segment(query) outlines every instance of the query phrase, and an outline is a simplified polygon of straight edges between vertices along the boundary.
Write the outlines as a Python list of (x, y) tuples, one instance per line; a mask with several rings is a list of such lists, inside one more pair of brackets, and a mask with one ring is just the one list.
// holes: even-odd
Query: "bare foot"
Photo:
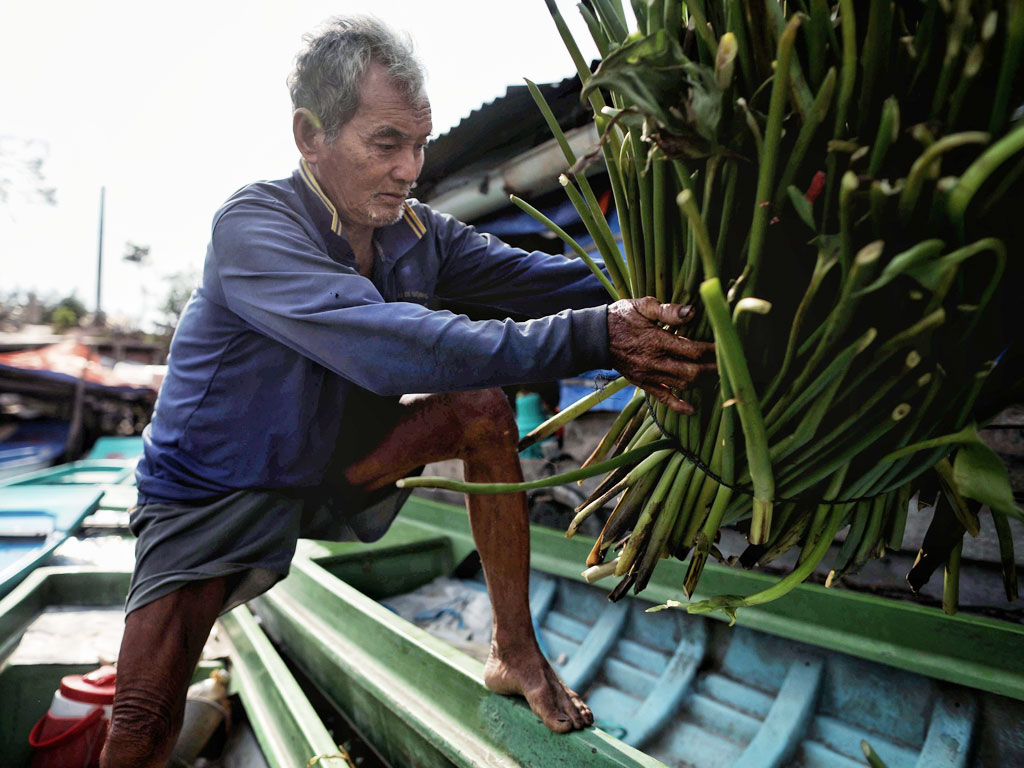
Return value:
[(514, 650), (499, 647), (492, 642), (490, 655), (484, 669), (484, 682), (488, 689), (499, 694), (523, 696), (533, 711), (551, 731), (562, 733), (585, 728), (593, 724), (593, 713), (577, 694), (564, 685), (537, 647)]

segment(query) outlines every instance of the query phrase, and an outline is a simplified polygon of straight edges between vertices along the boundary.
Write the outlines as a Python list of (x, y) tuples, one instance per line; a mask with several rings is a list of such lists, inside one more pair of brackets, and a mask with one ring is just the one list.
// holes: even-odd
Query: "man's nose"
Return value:
[(418, 176), (423, 164), (423, 156), (421, 151), (415, 148), (411, 148), (403, 153), (402, 151), (399, 161), (393, 169), (393, 177), (405, 185), (410, 187), (415, 181)]

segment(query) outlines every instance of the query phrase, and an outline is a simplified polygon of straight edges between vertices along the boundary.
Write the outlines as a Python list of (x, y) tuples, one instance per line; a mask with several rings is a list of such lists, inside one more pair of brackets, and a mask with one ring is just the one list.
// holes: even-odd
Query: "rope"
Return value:
[[(677, 437), (667, 432), (663, 424), (659, 421), (651, 402), (650, 397), (645, 395), (644, 402), (653, 421), (663, 436), (673, 442), (675, 449), (680, 453), (698, 469), (713, 481), (734, 491), (752, 497), (756, 497), (753, 489), (727, 482), (717, 474), (696, 455), (682, 445)], [(792, 503), (811, 506), (837, 506), (857, 503), (872, 500), (889, 492), (885, 492), (864, 496), (831, 500), (803, 496), (789, 497), (777, 497), (773, 499), (773, 503)]]

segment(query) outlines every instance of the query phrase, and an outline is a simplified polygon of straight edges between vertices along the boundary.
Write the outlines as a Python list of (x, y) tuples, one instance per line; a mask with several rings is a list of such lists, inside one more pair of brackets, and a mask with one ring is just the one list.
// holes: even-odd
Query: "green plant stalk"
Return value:
[(771, 185), (774, 179), (788, 89), (795, 37), (802, 19), (802, 14), (796, 14), (789, 19), (778, 45), (776, 73), (773, 83), (764, 143), (764, 156), (759, 164), (758, 179), (751, 225), (747, 263), (749, 274), (744, 292), (744, 296), (752, 296), (756, 289), (757, 275), (761, 259), (767, 225), (771, 214), (770, 204), (772, 192)]
[(960, 79), (951, 99), (946, 119), (946, 125), (947, 131), (952, 131), (955, 126), (967, 94), (980, 70), (984, 60), (984, 45), (979, 42), (972, 49), (968, 56)]
[(880, 495), (875, 497), (871, 503), (870, 515), (864, 535), (853, 557), (853, 563), (856, 568), (864, 564), (877, 543), (881, 532), (888, 495)]
[[(823, 420), (828, 414), (833, 400), (841, 385), (850, 364), (848, 362), (824, 389), (820, 396), (816, 397), (792, 433), (773, 445), (770, 450), (770, 456), (773, 466), (777, 466), (785, 459), (808, 443), (815, 435)], [(769, 426), (769, 437), (773, 429)]]
[(1021, 123), (983, 152), (967, 169), (960, 177), (959, 182), (950, 193), (948, 199), (948, 212), (951, 220), (963, 241), (965, 228), (965, 215), (972, 198), (988, 177), (1002, 164), (1019, 151), (1024, 150), (1024, 123)]
[(946, 496), (947, 501), (957, 519), (963, 527), (972, 537), (976, 537), (980, 532), (980, 520), (957, 490), (953, 478), (953, 467), (948, 458), (944, 458), (935, 463), (935, 469), (940, 481), (940, 489)]
[(908, 515), (912, 488), (909, 482), (899, 488), (894, 503), (894, 510), (890, 518), (890, 531), (887, 541), (887, 545), (890, 549), (897, 550), (901, 549)]
[[(991, 136), (986, 132), (970, 131), (945, 136), (928, 146), (912, 165), (899, 200), (899, 211), (902, 221), (907, 222), (914, 211), (925, 179), (934, 162), (945, 152), (970, 144), (986, 144)], [(959, 183), (953, 192), (960, 187)]]
[(1019, 595), (1012, 533), (1006, 515), (990, 509), (999, 544), (1001, 565), (1004, 588), (1008, 601), (1015, 601)]
[(610, 0), (594, 0), (593, 4), (610, 38), (616, 43), (620, 43), (625, 39), (628, 34), (624, 13), (622, 11), (621, 7), (616, 8)]
[[(848, 274), (842, 283), (841, 292), (837, 303), (829, 314), (816, 347), (799, 375), (788, 391), (799, 393), (813, 377), (819, 366), (836, 341), (840, 339), (848, 327), (860, 298), (858, 291), (865, 281), (870, 279), (874, 267), (882, 253), (883, 245), (882, 241), (873, 241), (859, 251)], [(802, 348), (799, 350), (802, 355), (806, 350)]]
[(916, 265), (934, 259), (945, 247), (945, 242), (936, 238), (919, 241), (910, 248), (893, 257), (883, 270), (882, 274), (869, 285), (861, 289), (860, 293), (864, 294), (872, 292), (884, 286)]
[(563, 426), (591, 408), (616, 393), (624, 389), (630, 383), (623, 377), (618, 377), (604, 387), (586, 395), (565, 409), (559, 412), (526, 435), (520, 441), (520, 451), (555, 433)]
[(896, 352), (916, 341), (919, 337), (943, 324), (946, 318), (944, 309), (940, 308), (920, 319), (911, 326), (891, 337), (874, 352), (869, 362), (854, 375), (848, 387), (849, 392), (856, 388), (890, 358)]
[(745, 3), (740, 0), (727, 0), (727, 22), (726, 27), (727, 31), (735, 35), (737, 41), (738, 57), (740, 64), (740, 74), (744, 81), (745, 87), (748, 92), (754, 89), (755, 82), (754, 65), (751, 56), (745, 20)]
[(725, 252), (725, 246), (728, 237), (736, 193), (737, 181), (739, 175), (735, 161), (728, 160), (724, 171), (725, 187), (720, 220), (715, 244), (714, 259), (716, 266), (722, 264)]
[[(936, 371), (932, 376), (923, 400), (917, 407), (901, 438), (894, 446), (894, 450), (907, 446), (923, 422), (925, 415), (930, 414), (931, 406), (940, 390), (944, 379), (940, 372)], [(880, 480), (881, 487), (888, 487), (894, 479), (902, 477), (902, 471), (911, 461), (910, 457), (904, 457), (893, 462), (883, 474)]]
[(799, 512), (791, 516), (784, 529), (780, 529), (766, 550), (759, 555), (756, 565), (767, 565), (796, 545), (804, 535), (811, 523), (811, 514)]
[(869, 162), (868, 175), (872, 178), (878, 178), (885, 158), (892, 143), (898, 139), (899, 131), (899, 103), (895, 97), (891, 96), (884, 101), (878, 130), (873, 144)]
[(890, 7), (890, 0), (871, 0), (862, 59), (862, 75), (858, 110), (859, 118), (859, 133), (863, 135), (872, 121), (874, 96), (877, 81), (888, 62), (881, 59), (889, 53), (892, 21), (892, 13)]
[(859, 439), (855, 439), (837, 454), (823, 458), (820, 462), (801, 471), (790, 473), (790, 477), (780, 482), (782, 496), (793, 497), (812, 487), (842, 467), (847, 465), (853, 457), (857, 456), (869, 446), (880, 439), (908, 414), (910, 408), (904, 404), (900, 404), (907, 407), (897, 407), (884, 422), (873, 426), (865, 432)]
[[(1015, 163), (1012, 169), (1003, 175), (991, 192), (987, 194), (985, 200), (979, 204), (977, 215), (981, 218), (986, 217), (993, 206), (1000, 202), (1006, 197), (1007, 193), (1019, 180), (1024, 174), (1024, 157), (1020, 157)], [(948, 195), (947, 197), (947, 208), (948, 206)]]
[[(688, 613), (698, 614), (709, 613), (715, 610), (724, 610), (734, 618), (736, 608), (753, 606), (770, 602), (786, 594), (804, 581), (814, 570), (824, 557), (844, 518), (844, 508), (821, 505), (818, 512), (826, 516), (827, 523), (824, 530), (807, 556), (791, 573), (768, 588), (746, 597), (734, 596), (724, 596), (687, 605)], [(833, 476), (824, 497), (827, 500), (835, 499), (848, 469), (842, 466)]]
[[(624, 177), (624, 188), (627, 205), (619, 213), (620, 223), (624, 218), (629, 220), (628, 228), (631, 238), (631, 245), (627, 250), (630, 281), (634, 297), (643, 297), (646, 284), (643, 239), (640, 212), (639, 191), (634, 181), (636, 174), (635, 165), (628, 160), (633, 145), (632, 140), (624, 140), (619, 155), (619, 163), (622, 168), (629, 167), (633, 172), (630, 177)], [(631, 132), (627, 132), (627, 139), (631, 136)]]
[(752, 382), (738, 334), (729, 315), (729, 310), (718, 279), (713, 277), (701, 283), (700, 292), (708, 318), (713, 328), (717, 346), (721, 348), (744, 435), (747, 460), (754, 486), (753, 521), (751, 528), (751, 543), (762, 543), (770, 528), (772, 504), (775, 487), (769, 458), (764, 424), (757, 395)]
[[(673, 507), (661, 502), (661, 508), (637, 567), (638, 577), (633, 590), (638, 593), (645, 587), (664, 549), (672, 531), (675, 519), (681, 510), (677, 507)], [(677, 453), (666, 466), (658, 486), (655, 490), (656, 495), (664, 486), (663, 499), (669, 494), (677, 474), (684, 459), (682, 455)]]
[[(697, 531), (704, 521), (705, 514), (720, 484), (701, 471), (693, 475), (684, 502), (684, 508), (695, 510), (687, 522), (681, 542), (682, 546), (692, 546)], [(714, 465), (720, 463), (723, 449), (717, 440), (717, 432), (720, 420), (720, 409), (717, 404), (719, 415), (713, 412), (698, 453), (702, 462), (715, 470)]]
[[(669, 472), (667, 467), (661, 474), (657, 484), (645, 503), (643, 510), (619, 557), (619, 562), (615, 571), (615, 576), (620, 577), (629, 572), (642, 548), (646, 544), (650, 530), (662, 512), (662, 504), (674, 480), (674, 472)], [(678, 469), (680, 462), (674, 462), (674, 469)]]
[(643, 255), (645, 280), (640, 283), (644, 288), (644, 295), (650, 295), (650, 288), (653, 282), (655, 274), (653, 196), (651, 185), (651, 175), (644, 170), (646, 164), (643, 160), (645, 152), (641, 139), (631, 131), (629, 135), (632, 145), (636, 174), (635, 180), (639, 196), (639, 205), (642, 239), (641, 248)]
[[(842, 47), (842, 59), (839, 74), (839, 94), (836, 107), (836, 115), (833, 132), (834, 138), (838, 139), (847, 135), (846, 131), (847, 113), (856, 80), (857, 51), (854, 0), (839, 0), (839, 17), (841, 21)], [(838, 160), (834, 153), (830, 153), (826, 159), (827, 175), (822, 223), (825, 230), (830, 219)]]
[[(546, 226), (568, 245), (587, 265), (604, 286), (614, 300), (629, 296), (628, 289), (625, 285), (615, 286), (608, 279), (586, 251), (570, 236), (560, 227), (538, 210), (528, 203), (512, 194), (509, 199), (518, 207), (533, 218)], [(621, 275), (616, 275), (617, 279), (622, 280)], [(609, 269), (609, 274), (613, 273)]]
[[(798, 55), (791, 59), (789, 78), (789, 99), (794, 111), (799, 116), (800, 122), (804, 121), (813, 101), (813, 97), (805, 79)], [(777, 37), (781, 39), (785, 32), (786, 20), (781, 3), (772, 2), (765, 4), (774, 24)], [(804, 9), (802, 22), (808, 18)]]
[(845, 575), (864, 537), (872, 511), (873, 502), (860, 502), (855, 505), (852, 518), (847, 536), (836, 557), (826, 581), (826, 587), (831, 587), (835, 579)]
[(703, 40), (709, 51), (716, 51), (718, 46), (718, 41), (708, 23), (701, 3), (696, 0), (683, 0), (688, 12), (694, 18), (696, 33)]
[(790, 327), (790, 332), (782, 363), (762, 401), (764, 405), (770, 404), (781, 386), (785, 383), (787, 374), (794, 358), (798, 341), (808, 312), (822, 282), (832, 268), (837, 264), (837, 260), (819, 248), (816, 263), (807, 288), (797, 309)]
[(877, 755), (867, 741), (862, 739), (860, 743), (861, 749), (870, 768), (888, 768), (884, 761)]
[(965, 31), (970, 22), (969, 4), (963, 0), (956, 0), (955, 5), (954, 17), (947, 38), (947, 44), (939, 79), (935, 88), (931, 110), (931, 118), (937, 119), (940, 111), (945, 103), (953, 73), (960, 55)]
[(630, 487), (620, 499), (601, 532), (595, 550), (607, 551), (635, 521), (632, 516), (646, 501), (658, 478), (654, 474), (643, 477), (635, 486)]
[(701, 215), (697, 209), (691, 190), (683, 190), (677, 197), (677, 203), (680, 210), (687, 221), (690, 229), (694, 236), (706, 280), (716, 277), (714, 253), (711, 247), (709, 235)]
[(660, 450), (647, 457), (625, 475), (618, 483), (601, 495), (578, 510), (566, 531), (566, 539), (574, 536), (584, 521), (605, 504), (608, 500), (631, 487), (635, 486), (643, 476), (655, 470), (665, 460), (678, 455), (674, 450)]
[[(556, 140), (570, 169), (586, 200), (584, 207), (591, 214), (586, 218), (577, 204), (577, 209), (581, 216), (612, 275), (618, 273), (621, 282), (624, 268), (612, 233), (584, 171), (575, 172), (571, 170), (577, 165), (577, 158), (560, 127), (557, 120), (537, 86), (527, 78), (525, 81), (532, 98), (544, 118), (549, 130)], [(601, 119), (596, 114), (595, 119)]]
[(610, 427), (588, 458), (584, 462), (582, 466), (586, 467), (595, 462), (604, 459), (618, 438), (624, 433), (629, 423), (639, 411), (644, 402), (643, 390), (637, 389), (629, 401), (618, 414)]
[[(600, 22), (587, 5), (581, 2), (577, 4), (577, 8), (587, 25), (588, 29), (602, 59), (607, 57), (611, 50), (612, 44)], [(549, 3), (549, 8), (553, 3)], [(562, 19), (559, 13), (559, 19)]]
[(786, 189), (793, 184), (797, 172), (801, 166), (807, 151), (817, 131), (830, 110), (836, 82), (836, 68), (830, 68), (804, 120), (775, 191), (773, 202), (776, 213), (781, 215), (787, 199)]
[(840, 227), (840, 239), (839, 260), (845, 288), (847, 280), (854, 258), (854, 229), (855, 225), (854, 196), (859, 185), (857, 175), (848, 170), (843, 176), (840, 183), (839, 213)]
[(666, 214), (667, 183), (663, 155), (659, 150), (653, 150), (652, 155), (652, 181), (653, 193), (652, 197), (654, 242), (653, 247), (654, 254), (653, 285), (649, 283), (648, 294), (656, 297), (660, 303), (670, 300), (671, 282), (668, 272), (669, 267), (667, 262), (670, 233), (667, 229), (668, 220)]
[(805, 28), (808, 46), (809, 74), (811, 83), (816, 86), (820, 86), (824, 74), (830, 47), (838, 53), (839, 50), (831, 20), (831, 12), (827, 0), (810, 0), (809, 9), (809, 24)]
[(696, 466), (687, 460), (681, 468), (675, 479), (666, 501), (668, 506), (679, 511), (675, 518), (672, 531), (668, 540), (668, 548), (670, 552), (678, 553), (689, 518), (696, 511), (683, 505), (683, 499), (692, 481), (692, 477), (696, 472)]
[(1014, 78), (1024, 59), (1024, 0), (1007, 0), (1007, 19), (1002, 26), (1006, 31), (1006, 38), (988, 129), (991, 134), (996, 135), (1005, 127)]
[(469, 494), (489, 495), (521, 492), (560, 485), (606, 473), (621, 466), (637, 463), (657, 451), (672, 448), (672, 440), (661, 439), (584, 469), (579, 469), (536, 480), (513, 483), (471, 483), (439, 477), (410, 477), (401, 479), (396, 482), (397, 488), (434, 487)]
[(620, 259), (617, 246), (615, 246), (614, 254), (609, 250), (610, 246), (600, 236), (602, 225), (597, 223), (599, 219), (606, 229), (607, 223), (598, 208), (597, 214), (589, 208), (572, 182), (564, 174), (559, 177), (559, 182), (563, 187), (588, 231), (594, 239), (596, 245), (600, 251), (613, 282), (625, 288), (626, 282), (623, 271), (625, 268)]
[(944, 569), (944, 581), (942, 602), (943, 612), (952, 617), (957, 613), (959, 600), (959, 581), (960, 565), (963, 542), (962, 538), (951, 551)]
[(773, 407), (765, 418), (767, 429), (767, 434), (771, 437), (778, 433), (779, 429), (804, 410), (812, 400), (831, 383), (837, 380), (841, 381), (846, 374), (853, 359), (872, 344), (877, 335), (875, 328), (869, 328), (866, 332), (836, 355), (820, 374), (811, 383), (804, 383), (798, 388), (789, 390), (793, 395), (792, 400), (780, 399)]
[[(920, 355), (912, 351), (900, 371), (887, 378), (882, 384), (872, 388), (867, 397), (859, 400), (859, 406), (836, 426), (820, 439), (819, 443), (825, 445), (833, 445), (852, 432), (851, 428), (863, 421), (865, 417), (869, 416), (877, 404), (882, 401), (892, 388), (901, 381), (920, 364)], [(810, 448), (802, 455), (796, 459), (794, 463), (801, 463), (816, 456), (820, 456), (820, 451), (816, 448)], [(920, 385), (919, 380), (911, 384), (910, 391), (902, 393), (903, 397), (910, 397)]]

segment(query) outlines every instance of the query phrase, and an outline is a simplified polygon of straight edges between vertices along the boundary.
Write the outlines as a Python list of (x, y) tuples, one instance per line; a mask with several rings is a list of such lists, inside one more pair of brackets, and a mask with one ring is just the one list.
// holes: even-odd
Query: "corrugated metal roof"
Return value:
[[(513, 85), (508, 87), (504, 95), (474, 110), (455, 126), (432, 142), (428, 149), (425, 163), (417, 184), (416, 195), (426, 202), (445, 187), (445, 179), (466, 175), (476, 170), (492, 167), (552, 138), (542, 116), (525, 85)], [(565, 131), (591, 121), (591, 111), (579, 99), (580, 80), (574, 76), (555, 83), (537, 85)]]

